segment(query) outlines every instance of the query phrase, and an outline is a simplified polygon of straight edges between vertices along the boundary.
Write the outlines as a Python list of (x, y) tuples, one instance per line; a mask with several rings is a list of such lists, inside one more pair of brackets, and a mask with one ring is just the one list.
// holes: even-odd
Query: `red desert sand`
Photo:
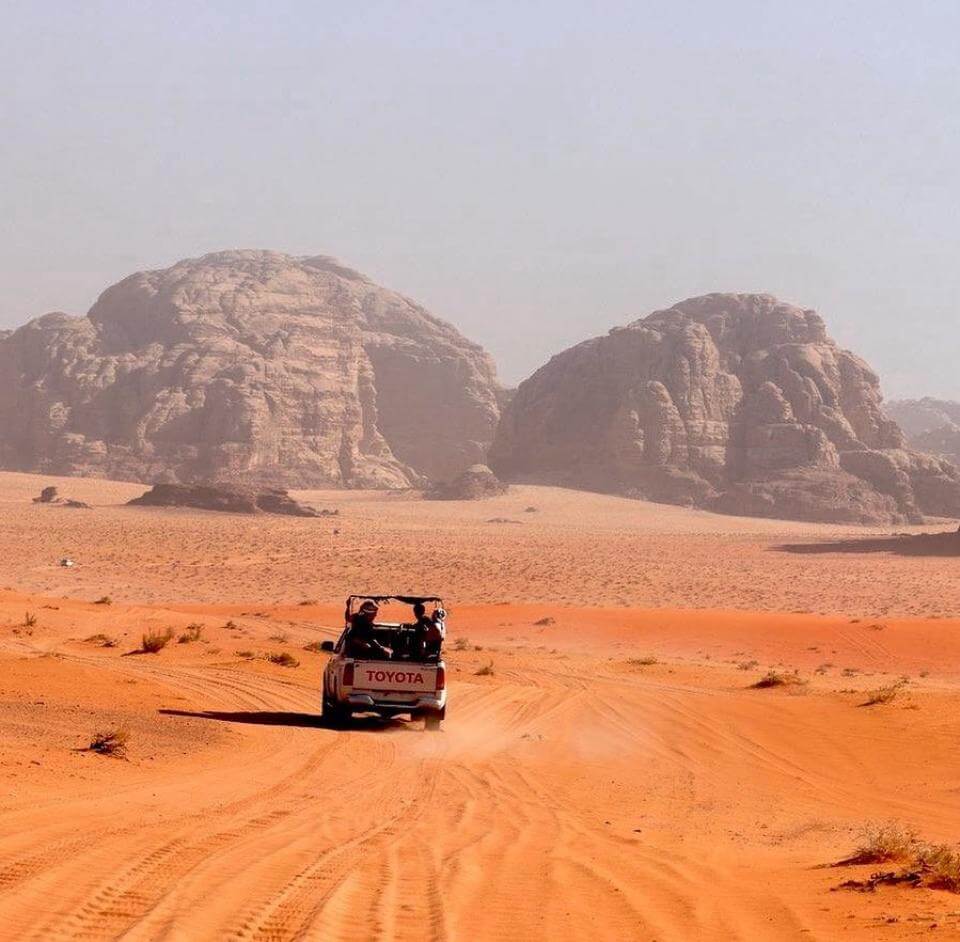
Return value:
[[(0, 473), (0, 796), (0, 937), (5, 939), (488, 940), (872, 940), (960, 937), (960, 895), (921, 881), (870, 885), (871, 874), (910, 870), (911, 858), (833, 866), (862, 847), (864, 827), (891, 822), (936, 845), (960, 840), (960, 592), (956, 558), (783, 552), (779, 546), (890, 532), (729, 517), (551, 488), (517, 487), (492, 500), (424, 502), (399, 493), (299, 492), (297, 498), (341, 511), (336, 519), (301, 519), (123, 506), (142, 485)], [(349, 730), (324, 729), (318, 722), (322, 640), (336, 638), (346, 593), (438, 591), (448, 603), (449, 712), (440, 734), (406, 722), (357, 719)], [(47, 484), (93, 507), (82, 514), (31, 500)], [(866, 892), (840, 886), (867, 880)]]

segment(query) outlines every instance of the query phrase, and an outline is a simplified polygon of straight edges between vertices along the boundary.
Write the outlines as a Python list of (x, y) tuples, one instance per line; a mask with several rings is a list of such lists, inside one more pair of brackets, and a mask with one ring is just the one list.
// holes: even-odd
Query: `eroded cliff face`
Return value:
[(241, 480), (290, 487), (403, 487), (451, 477), (484, 457), (499, 415), (498, 390), (493, 363), (481, 348), (420, 306), (326, 257), (297, 258), (273, 252), (232, 250), (183, 261), (166, 270), (137, 273), (105, 291), (85, 318), (50, 313), (0, 339), (0, 466), (10, 469), (152, 481)]
[(916, 521), (923, 515), (960, 515), (960, 472), (948, 462), (909, 451), (900, 428), (882, 412), (878, 378), (863, 360), (833, 343), (819, 314), (761, 295), (715, 294), (688, 300), (562, 352), (523, 383), (504, 411), (488, 463), (505, 480), (549, 482), (695, 505), (732, 513), (860, 523)]

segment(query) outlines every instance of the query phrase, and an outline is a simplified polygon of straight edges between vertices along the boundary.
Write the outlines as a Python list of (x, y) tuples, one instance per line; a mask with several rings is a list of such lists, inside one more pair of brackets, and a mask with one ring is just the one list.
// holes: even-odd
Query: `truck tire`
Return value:
[(430, 712), (425, 715), (424, 729), (428, 731), (439, 731), (441, 727), (441, 722), (443, 718), (443, 713), (438, 711), (439, 712)]
[(322, 710), (321, 715), (324, 723), (331, 728), (340, 728), (346, 724), (352, 712), (340, 706), (332, 703), (325, 695), (322, 700)]

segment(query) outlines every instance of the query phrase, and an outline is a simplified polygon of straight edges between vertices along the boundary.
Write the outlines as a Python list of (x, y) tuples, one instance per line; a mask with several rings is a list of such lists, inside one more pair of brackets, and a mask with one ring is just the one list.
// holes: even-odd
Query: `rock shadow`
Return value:
[(960, 532), (950, 532), (912, 535), (903, 534), (879, 538), (849, 539), (815, 543), (785, 544), (773, 547), (778, 551), (796, 554), (816, 554), (845, 553), (858, 554), (881, 553), (903, 556), (960, 557)]

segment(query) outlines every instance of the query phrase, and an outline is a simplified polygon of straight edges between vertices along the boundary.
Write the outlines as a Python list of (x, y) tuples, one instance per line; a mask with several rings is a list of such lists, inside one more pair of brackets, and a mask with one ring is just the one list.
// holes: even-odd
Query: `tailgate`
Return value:
[(396, 692), (413, 693), (432, 692), (436, 690), (437, 676), (437, 665), (392, 663), (384, 662), (356, 661), (353, 689), (380, 692)]

